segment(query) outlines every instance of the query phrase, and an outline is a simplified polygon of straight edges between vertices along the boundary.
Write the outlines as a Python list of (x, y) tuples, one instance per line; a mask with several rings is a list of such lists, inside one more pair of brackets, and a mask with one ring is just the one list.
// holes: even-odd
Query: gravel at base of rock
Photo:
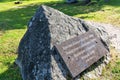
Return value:
[[(31, 19), (28, 25), (28, 29), (25, 34), (21, 40), (21, 41), (18, 48), (18, 58), (16, 59), (16, 63), (20, 68), (23, 80), (67, 80), (69, 74), (66, 67), (65, 68), (60, 58), (54, 51), (54, 47), (53, 47), (55, 43), (58, 44), (62, 43), (62, 42), (67, 40), (84, 33), (91, 29), (95, 32), (106, 48), (107, 49), (109, 50), (109, 43), (108, 34), (105, 30), (104, 27), (97, 26), (91, 26), (89, 25), (84, 21), (78, 18), (74, 18), (64, 14), (64, 13), (61, 12), (52, 8), (42, 5), (36, 12), (34, 16)], [(94, 78), (98, 77), (101, 73), (102, 68), (108, 63), (110, 58), (109, 53), (102, 59), (101, 59), (87, 70), (82, 73), (85, 75), (83, 75), (85, 79)], [(78, 76), (76, 79), (76, 80), (80, 78), (82, 76)]]

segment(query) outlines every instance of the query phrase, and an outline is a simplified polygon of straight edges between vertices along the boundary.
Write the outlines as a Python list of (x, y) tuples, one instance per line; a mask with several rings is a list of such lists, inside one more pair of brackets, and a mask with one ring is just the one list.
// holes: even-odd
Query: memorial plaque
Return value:
[(74, 38), (73, 38), (61, 43), (62, 44), (55, 44), (56, 49), (57, 51), (60, 55), (65, 63), (73, 78), (75, 77), (91, 65), (97, 61), (102, 57), (108, 52), (107, 50), (96, 35), (94, 35), (96, 34), (90, 31), (89, 31), (85, 33)]

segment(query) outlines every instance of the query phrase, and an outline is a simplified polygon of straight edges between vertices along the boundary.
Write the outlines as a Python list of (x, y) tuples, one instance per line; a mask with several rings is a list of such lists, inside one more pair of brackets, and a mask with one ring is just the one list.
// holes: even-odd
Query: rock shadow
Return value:
[(28, 27), (28, 29), (21, 41), (19, 45), (18, 51), (18, 55), (19, 54), (17, 59), (16, 62), (18, 65), (20, 67), (23, 80), (50, 80), (52, 79), (51, 74), (51, 52), (52, 54), (51, 45), (51, 37), (49, 27), (48, 28), (49, 24), (48, 21), (45, 15), (43, 7), (40, 7), (37, 11), (33, 17), (30, 21)]

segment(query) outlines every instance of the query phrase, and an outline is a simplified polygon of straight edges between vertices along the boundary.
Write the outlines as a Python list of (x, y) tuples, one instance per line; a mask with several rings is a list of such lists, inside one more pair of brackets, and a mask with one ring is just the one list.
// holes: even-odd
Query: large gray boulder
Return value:
[[(61, 59), (58, 54), (57, 55), (54, 51), (54, 44), (58, 44), (62, 43), (62, 42), (79, 35), (86, 32), (91, 29), (94, 30), (94, 31), (100, 39), (101, 41), (108, 50), (109, 50), (109, 44), (108, 35), (105, 30), (105, 29), (100, 26), (91, 26), (89, 25), (84, 21), (80, 19), (71, 17), (59, 11), (49, 7), (43, 5), (39, 7), (35, 14), (31, 19), (29, 22), (28, 27), (28, 28), (19, 45), (18, 50), (18, 58), (16, 59), (16, 63), (20, 68), (23, 80), (65, 80), (69, 78), (69, 74), (67, 68), (62, 63)], [(109, 57), (109, 52), (108, 54), (103, 60), (99, 60), (96, 64), (100, 63), (99, 64), (101, 65), (95, 65), (95, 69), (97, 70), (98, 68), (98, 72), (92, 73), (94, 72), (91, 72), (91, 68), (89, 68), (85, 73), (83, 76), (86, 78), (85, 76), (88, 76), (86, 77), (90, 78), (97, 74), (101, 73), (102, 67), (104, 67), (105, 63), (109, 61), (108, 59)], [(93, 69), (92, 69), (92, 71), (96, 71)], [(90, 69), (90, 71), (88, 70)]]

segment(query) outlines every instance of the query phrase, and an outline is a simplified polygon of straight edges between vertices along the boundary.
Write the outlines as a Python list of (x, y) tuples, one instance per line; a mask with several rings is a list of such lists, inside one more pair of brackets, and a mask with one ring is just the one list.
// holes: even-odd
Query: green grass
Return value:
[[(111, 46), (111, 61), (110, 62), (103, 70), (101, 77), (98, 79), (96, 80), (120, 80), (120, 59), (118, 57), (120, 54), (120, 53), (113, 48)], [(118, 56), (118, 54), (119, 54), (119, 55)]]
[(114, 79), (119, 80), (120, 80), (120, 60), (116, 61), (116, 63), (112, 70), (112, 72), (114, 75)]
[(96, 21), (106, 23), (110, 23), (117, 26), (120, 26), (120, 13), (119, 15), (120, 11), (120, 1), (118, 0), (111, 0), (111, 1), (107, 3), (101, 2), (101, 3), (89, 6), (84, 7), (87, 9), (84, 10), (83, 8), (84, 12), (85, 10), (87, 11), (83, 14), (79, 14), (79, 13), (73, 16), (81, 18), (88, 20)]
[(120, 60), (116, 60), (116, 62), (115, 60), (113, 64), (113, 62), (109, 63), (103, 71), (103, 73), (100, 78), (99, 80), (120, 80)]
[(22, 80), (20, 74), (18, 67), (14, 64), (14, 61), (17, 55), (13, 54), (0, 54), (0, 80)]
[[(74, 4), (67, 4), (62, 1), (64, 0), (23, 0), (22, 4), (17, 4), (19, 5), (14, 4), (14, 1), (16, 0), (0, 0), (0, 80), (21, 80), (20, 73), (17, 66), (14, 63), (15, 60), (17, 56), (17, 48), (20, 40), (24, 34), (26, 30), (27, 24), (35, 12), (39, 5), (44, 4), (50, 6), (63, 12), (68, 15), (75, 17), (78, 17), (82, 19), (94, 21), (102, 22), (120, 26), (120, 0), (110, 0), (110, 2), (106, 3), (102, 0), (98, 3), (91, 3), (91, 5), (89, 5), (85, 6), (81, 5), (81, 2)], [(120, 71), (120, 63), (119, 65), (120, 60), (116, 60), (114, 66), (111, 67), (109, 66), (111, 69), (110, 73), (112, 73), (114, 74), (113, 78), (118, 79), (119, 79)], [(110, 75), (108, 74), (104, 73), (106, 74), (104, 75)], [(92, 0), (94, 1), (96, 0)]]

